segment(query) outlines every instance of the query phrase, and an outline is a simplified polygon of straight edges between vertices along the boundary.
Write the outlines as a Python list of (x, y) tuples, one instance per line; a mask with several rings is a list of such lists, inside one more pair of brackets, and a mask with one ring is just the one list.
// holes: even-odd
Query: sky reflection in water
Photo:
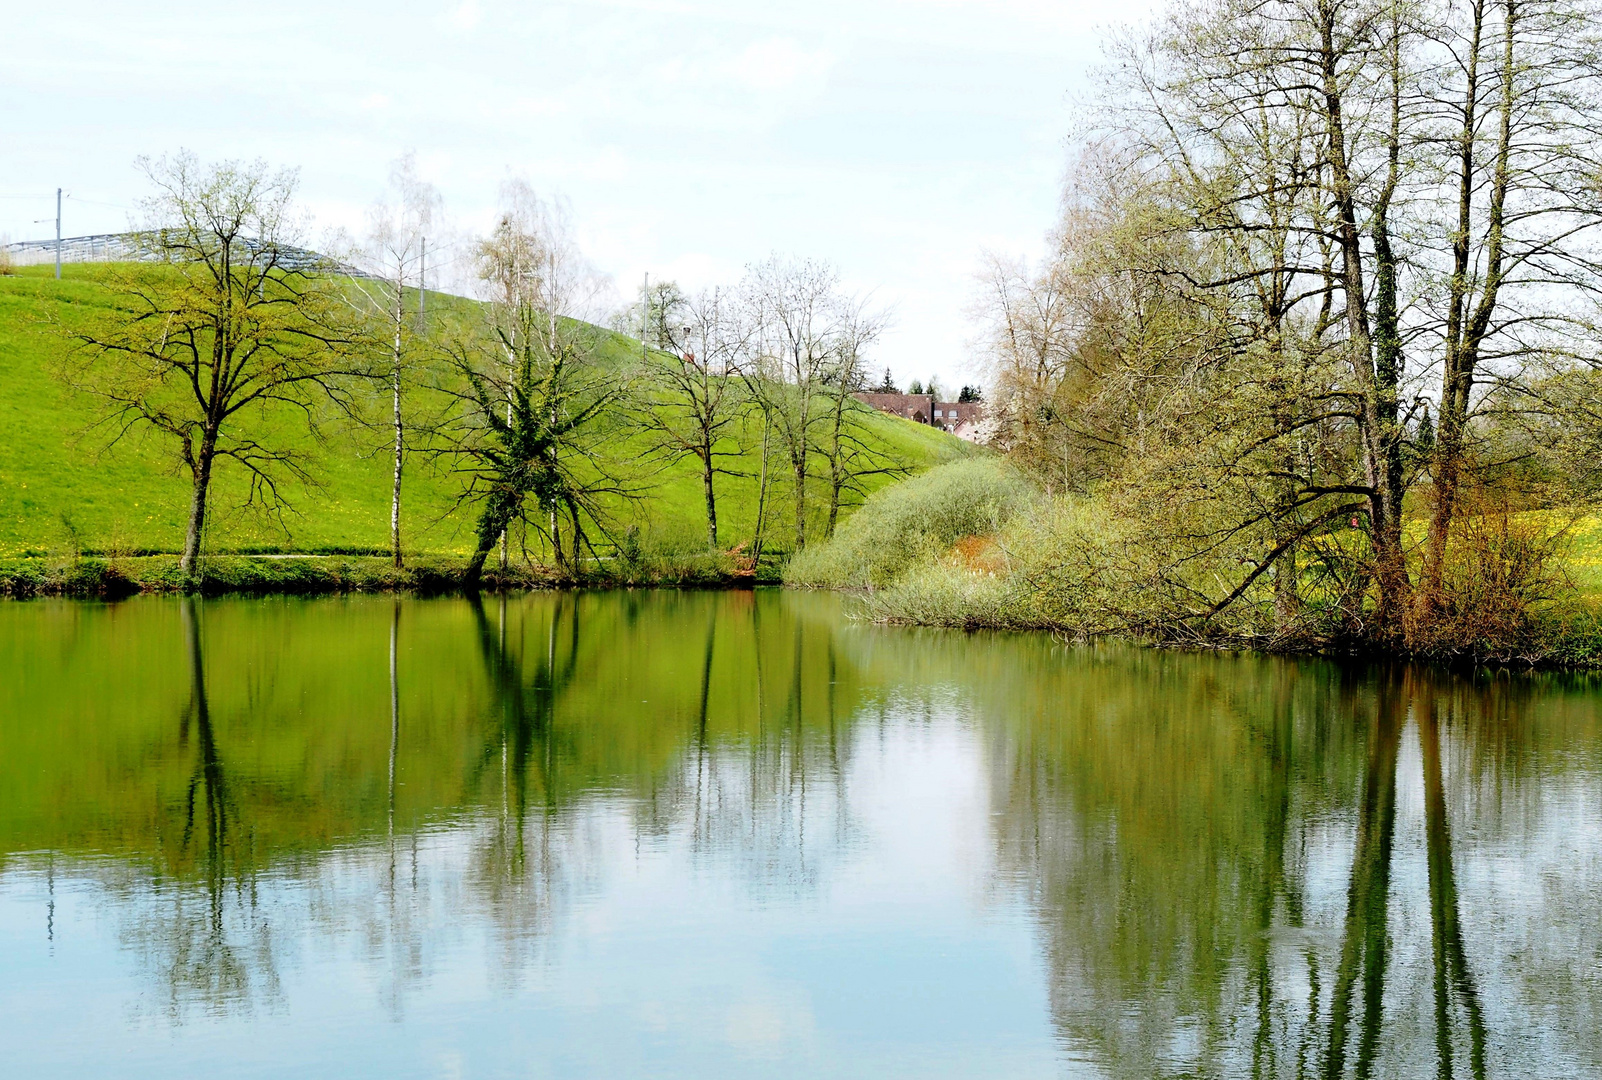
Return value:
[(7, 1074), (156, 1076), (213, 1067), (233, 1075), (424, 1076), (1566, 1076), (1602, 1074), (1602, 723), (1602, 693), (1584, 677), (1463, 678), (1413, 669), (1067, 646), (1047, 638), (871, 629), (842, 619), (838, 598), (765, 592), (556, 594), (487, 599), (42, 603), (0, 605), (0, 1059)]

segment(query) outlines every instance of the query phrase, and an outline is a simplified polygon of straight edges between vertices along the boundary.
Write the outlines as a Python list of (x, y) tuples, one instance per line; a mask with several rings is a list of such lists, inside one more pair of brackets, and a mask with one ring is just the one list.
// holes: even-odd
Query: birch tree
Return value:
[(403, 565), (401, 522), (403, 472), (407, 447), (407, 418), (403, 398), (410, 379), (410, 368), (421, 358), (426, 280), (428, 236), (441, 212), (442, 200), (437, 190), (417, 176), (415, 155), (409, 153), (393, 164), (390, 176), (390, 196), (369, 209), (367, 236), (358, 256), (365, 274), (352, 280), (364, 314), (380, 326), (390, 392), (392, 444), (390, 539), (394, 566)]
[(866, 351), (882, 332), (885, 316), (868, 310), (859, 300), (842, 300), (836, 318), (836, 355), (832, 367), (823, 380), (823, 422), (817, 448), (826, 465), (829, 496), (824, 536), (833, 536), (845, 495), (864, 493), (863, 480), (870, 475), (906, 475), (906, 467), (885, 450), (882, 442), (868, 438), (866, 426), (872, 413), (854, 397), (866, 388)]

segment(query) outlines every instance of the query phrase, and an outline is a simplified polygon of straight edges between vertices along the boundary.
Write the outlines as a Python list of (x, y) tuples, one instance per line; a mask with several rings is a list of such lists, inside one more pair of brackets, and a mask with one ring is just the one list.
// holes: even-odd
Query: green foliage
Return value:
[[(1350, 629), (1351, 600), (1313, 564), (1304, 568), (1298, 638), (1277, 638), (1271, 620), (1273, 582), (1262, 579), (1250, 601), (1212, 614), (1200, 599), (1206, 580), (1188, 581), (1139, 529), (1131, 529), (1098, 498), (1068, 496), (1034, 501), (989, 540), (985, 556), (976, 560), (959, 552), (925, 555), (887, 586), (860, 599), (857, 615), (876, 622), (975, 629), (1050, 630), (1081, 640), (1119, 635), (1169, 645), (1278, 648), (1327, 651), (1366, 650), (1364, 640)], [(1602, 667), (1602, 606), (1594, 596), (1576, 590), (1569, 579), (1573, 547), (1550, 520), (1479, 514), (1465, 518), (1462, 535), (1448, 555), (1447, 591), (1452, 605), (1414, 632), (1414, 655), (1461, 664)], [(1230, 567), (1187, 560), (1185, 573), (1222, 572)]]
[(875, 494), (828, 542), (804, 550), (791, 561), (784, 575), (786, 583), (799, 586), (872, 588), (885, 587), (915, 563), (942, 555), (963, 538), (992, 535), (1029, 504), (1036, 491), (1027, 479), (1005, 460), (989, 457), (951, 463)]
[(966, 628), (1049, 629), (1084, 638), (1134, 629), (1136, 622), (1151, 622), (1139, 615), (1151, 601), (1141, 569), (1127, 562), (1128, 539), (1111, 525), (1104, 508), (1089, 499), (1071, 496), (1035, 500), (988, 538), (978, 557), (958, 550), (915, 564), (888, 587), (864, 599), (864, 613), (874, 621)]

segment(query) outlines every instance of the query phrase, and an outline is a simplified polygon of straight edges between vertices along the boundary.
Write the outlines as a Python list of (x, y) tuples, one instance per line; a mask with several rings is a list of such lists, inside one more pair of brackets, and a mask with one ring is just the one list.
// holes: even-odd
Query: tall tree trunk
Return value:
[[(829, 462), (830, 466), (830, 498), (825, 538), (831, 538), (837, 525), (841, 491), (845, 480), (843, 456), (843, 435), (845, 400), (843, 396), (836, 401), (830, 440)], [(847, 383), (843, 379), (840, 388), (842, 396), (846, 391)]]
[(805, 446), (803, 445), (800, 456), (791, 458), (795, 482), (795, 540), (794, 549), (797, 553), (804, 548), (806, 541), (806, 489), (808, 474)]
[(1386, 180), (1374, 210), (1370, 230), (1376, 265), (1374, 304), (1374, 434), (1378, 459), (1374, 464), (1386, 494), (1382, 513), (1370, 523), (1378, 542), (1375, 547), (1382, 592), (1381, 614), (1385, 619), (1385, 633), (1395, 637), (1399, 629), (1395, 624), (1405, 612), (1410, 583), (1402, 537), (1402, 516), (1406, 482), (1403, 464), (1403, 433), (1400, 417), (1400, 387), (1404, 362), (1397, 293), (1397, 262), (1389, 236), (1389, 211), (1399, 180), (1401, 133), (1401, 25), (1393, 9), (1388, 60), (1390, 118), (1387, 145), (1388, 158)]
[(395, 567), (400, 568), (403, 562), (400, 530), (404, 436), (402, 408), (402, 355), (400, 291), (397, 286), (396, 319), (393, 352), (392, 382), (393, 402), (394, 451), (391, 519), (391, 536), (393, 563)]
[(753, 528), (752, 549), (753, 566), (760, 562), (765, 536), (766, 505), (769, 487), (769, 468), (771, 425), (771, 416), (764, 407), (758, 497), (755, 523)]
[(709, 550), (716, 551), (718, 547), (718, 530), (714, 483), (713, 451), (711, 440), (703, 438), (700, 450)]
[(1405, 560), (1399, 539), (1386, 524), (1400, 513), (1400, 491), (1393, 488), (1386, 460), (1383, 419), (1364, 280), (1362, 243), (1356, 208), (1356, 186), (1348, 163), (1344, 124), (1340, 59), (1336, 42), (1339, 5), (1333, 0), (1319, 0), (1320, 60), (1333, 202), (1336, 215), (1335, 239), (1342, 258), (1337, 272), (1345, 304), (1351, 367), (1358, 383), (1358, 416), (1366, 483), (1370, 493), (1370, 541), (1374, 549), (1375, 577), (1380, 590), (1375, 621), (1382, 636), (1396, 635), (1408, 588)]
[(1473, 9), (1474, 20), (1459, 151), (1459, 223), (1453, 238), (1453, 274), (1450, 281), (1446, 351), (1432, 475), (1434, 496), (1423, 574), (1425, 602), (1437, 608), (1443, 605), (1442, 584), (1446, 551), (1464, 469), (1465, 439), (1473, 383), (1482, 345), (1497, 305), (1504, 251), (1505, 204), (1510, 181), (1509, 167), (1515, 69), (1516, 3), (1506, 3), (1500, 78), (1501, 93), (1494, 173), (1489, 197), (1484, 282), (1472, 313), (1468, 309), (1474, 266), (1470, 246), (1475, 175), (1475, 140), (1479, 128), (1477, 62), (1481, 43), (1486, 0), (1478, 0)]
[(210, 479), (215, 456), (216, 432), (209, 429), (203, 433), (198, 455), (192, 459), (192, 496), (185, 541), (179, 570), (187, 581), (194, 579), (207, 511)]
[(580, 572), (582, 547), (585, 541), (579, 509), (574, 499), (569, 495), (564, 497), (564, 502), (567, 512), (571, 537), (571, 559), (568, 565), (572, 576), (576, 578)]

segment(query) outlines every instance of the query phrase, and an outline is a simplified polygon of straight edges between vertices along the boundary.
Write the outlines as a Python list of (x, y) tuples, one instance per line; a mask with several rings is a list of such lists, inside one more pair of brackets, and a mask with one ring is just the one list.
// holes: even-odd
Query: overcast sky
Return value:
[(967, 345), (976, 332), (965, 312), (983, 248), (1036, 257), (1055, 215), (1075, 102), (1084, 97), (1104, 26), (1140, 16), (1151, 0), (1120, 4), (874, 0), (775, 3), (723, 0), (558, 3), (337, 1), (314, 4), (64, 2), (7, 5), (7, 60), (0, 68), (0, 233), (19, 239), (51, 236), (54, 188), (66, 187), (65, 235), (122, 229), (144, 186), (133, 159), (188, 147), (203, 158), (256, 157), (300, 170), (302, 199), (320, 226), (359, 230), (397, 155), (415, 149), (423, 176), (440, 187), (453, 222), (466, 233), (489, 225), (501, 182), (513, 174), (570, 203), (582, 246), (622, 296), (647, 272), (693, 288), (737, 281), (744, 266), (773, 252), (825, 258), (894, 317), (877, 355), (903, 382), (936, 373), (950, 385), (979, 375)]

